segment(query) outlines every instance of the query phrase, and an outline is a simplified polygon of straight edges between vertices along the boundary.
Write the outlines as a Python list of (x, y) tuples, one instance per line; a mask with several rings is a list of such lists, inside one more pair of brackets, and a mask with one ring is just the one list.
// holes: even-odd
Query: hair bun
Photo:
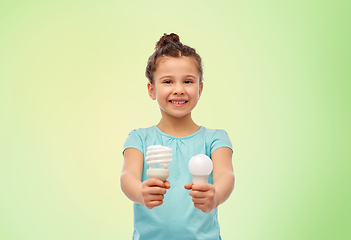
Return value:
[(172, 42), (176, 43), (180, 42), (179, 36), (177, 34), (173, 33), (172, 33), (168, 35), (165, 32), (164, 34), (156, 44), (155, 50), (156, 48), (156, 50), (167, 45), (168, 44), (172, 43)]

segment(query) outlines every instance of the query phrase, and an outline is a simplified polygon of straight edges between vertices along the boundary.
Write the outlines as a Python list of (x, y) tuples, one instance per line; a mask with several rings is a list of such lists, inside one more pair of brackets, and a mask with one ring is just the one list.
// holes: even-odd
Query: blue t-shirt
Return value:
[[(227, 147), (233, 149), (227, 133), (223, 130), (213, 130), (202, 127), (194, 134), (184, 137), (173, 137), (162, 132), (155, 126), (147, 128), (142, 128), (131, 131), (125, 143), (123, 151), (128, 148), (136, 148), (144, 154), (144, 164), (141, 182), (147, 180), (147, 170), (149, 167), (145, 161), (147, 148), (152, 145), (162, 145), (172, 148), (172, 162), (170, 162), (168, 169), (170, 172), (169, 180), (171, 187), (164, 196), (163, 204), (152, 209), (148, 209), (140, 204), (133, 203), (134, 215), (134, 226), (133, 239), (138, 240), (179, 240), (204, 239), (212, 240), (221, 239), (217, 215), (217, 208), (209, 213), (205, 213), (194, 207), (189, 191), (183, 187), (192, 181), (192, 176), (188, 168), (189, 160), (195, 155), (200, 154), (204, 154), (210, 157), (213, 151), (221, 147)], [(209, 183), (213, 184), (212, 172), (209, 177)]]

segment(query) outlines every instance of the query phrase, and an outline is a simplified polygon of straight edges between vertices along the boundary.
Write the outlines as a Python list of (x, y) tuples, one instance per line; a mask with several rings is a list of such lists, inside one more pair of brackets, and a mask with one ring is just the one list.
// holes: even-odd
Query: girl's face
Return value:
[(202, 92), (203, 86), (200, 82), (200, 75), (195, 60), (191, 57), (183, 57), (185, 56), (177, 58), (169, 57), (163, 57), (159, 61), (157, 68), (154, 74), (154, 84), (148, 83), (148, 91), (150, 96), (153, 100), (157, 100), (162, 113), (178, 118), (183, 117), (191, 113), (192, 110), (196, 105)]

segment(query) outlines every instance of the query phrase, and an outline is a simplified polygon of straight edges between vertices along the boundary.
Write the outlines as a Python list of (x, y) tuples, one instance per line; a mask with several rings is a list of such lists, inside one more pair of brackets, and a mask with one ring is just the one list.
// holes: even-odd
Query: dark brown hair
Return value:
[(145, 75), (148, 79), (150, 83), (153, 83), (153, 75), (156, 70), (157, 65), (160, 58), (166, 56), (173, 57), (177, 58), (183, 56), (189, 57), (193, 57), (197, 64), (198, 69), (200, 74), (200, 84), (202, 84), (203, 69), (202, 66), (201, 57), (196, 53), (195, 49), (181, 43), (177, 34), (173, 33), (168, 35), (165, 33), (156, 44), (155, 48), (155, 52), (149, 57), (146, 69)]

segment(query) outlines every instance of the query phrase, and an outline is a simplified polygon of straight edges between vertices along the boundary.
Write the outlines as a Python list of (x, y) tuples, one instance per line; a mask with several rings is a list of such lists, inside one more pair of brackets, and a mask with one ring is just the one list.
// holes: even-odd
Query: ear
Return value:
[(154, 100), (156, 99), (155, 89), (154, 88), (153, 83), (152, 85), (149, 81), (147, 85), (148, 91), (148, 93), (151, 99)]
[(203, 84), (202, 82), (199, 88), (199, 99), (201, 95), (203, 90)]

